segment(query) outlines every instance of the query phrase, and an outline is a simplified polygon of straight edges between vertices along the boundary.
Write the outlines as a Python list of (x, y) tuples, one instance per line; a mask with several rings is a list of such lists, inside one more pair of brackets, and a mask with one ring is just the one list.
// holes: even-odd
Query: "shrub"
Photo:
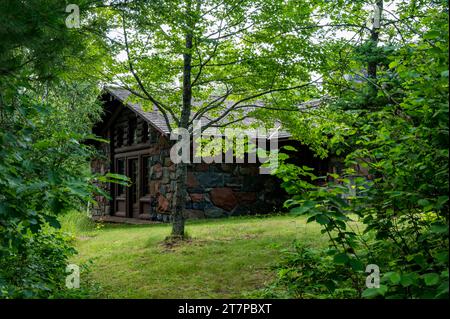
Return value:
[(66, 267), (69, 257), (75, 254), (75, 250), (70, 246), (69, 238), (59, 231), (47, 226), (42, 228), (35, 234), (28, 232), (23, 235), (21, 239), (22, 241), (18, 249), (6, 251), (0, 260), (0, 285), (1, 283), (0, 297), (5, 298), (42, 298), (47, 297), (52, 294), (65, 289)]
[(298, 298), (302, 299), (317, 298), (354, 298), (358, 296), (358, 292), (353, 285), (352, 279), (353, 275), (346, 266), (333, 263), (333, 257), (326, 252), (307, 247), (295, 240), (291, 249), (283, 251), (283, 259), (275, 268), (277, 275), (275, 282), (259, 293), (259, 297), (270, 298)]

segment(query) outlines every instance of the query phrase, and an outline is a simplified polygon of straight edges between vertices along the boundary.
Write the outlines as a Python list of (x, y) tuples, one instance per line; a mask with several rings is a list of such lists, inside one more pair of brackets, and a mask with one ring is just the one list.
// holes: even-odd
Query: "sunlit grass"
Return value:
[(82, 263), (92, 259), (91, 271), (87, 276), (101, 287), (99, 294), (92, 297), (113, 298), (234, 298), (245, 297), (250, 292), (263, 287), (274, 279), (275, 274), (270, 268), (279, 260), (281, 248), (288, 248), (295, 238), (309, 246), (316, 247), (326, 245), (327, 238), (320, 234), (320, 227), (314, 223), (306, 224), (305, 218), (289, 216), (272, 216), (270, 217), (251, 217), (196, 221), (188, 222), (187, 229), (191, 239), (179, 245), (169, 246), (163, 244), (165, 237), (169, 235), (171, 229), (169, 224), (146, 225), (107, 225), (100, 230), (77, 233), (76, 247), (79, 253), (72, 261), (76, 263)]

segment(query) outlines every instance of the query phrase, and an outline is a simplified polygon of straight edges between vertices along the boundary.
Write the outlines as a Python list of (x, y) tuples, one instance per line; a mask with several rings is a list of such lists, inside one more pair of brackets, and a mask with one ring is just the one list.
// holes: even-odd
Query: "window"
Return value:
[(149, 126), (147, 122), (144, 122), (143, 125), (143, 129), (142, 134), (143, 132), (142, 138), (142, 142), (145, 143), (147, 142), (154, 143), (154, 138), (153, 131)]
[(151, 178), (150, 177), (152, 161), (151, 163), (151, 157), (149, 156), (145, 156), (142, 158), (143, 168), (142, 174), (143, 174), (142, 192), (144, 195), (149, 194), (150, 194), (150, 186), (149, 186)]
[(116, 133), (117, 147), (119, 147), (123, 145), (123, 129), (121, 127), (117, 127), (119, 128), (116, 128)]
[[(125, 160), (123, 159), (117, 159), (117, 170), (117, 174), (125, 175)], [(124, 194), (125, 192), (125, 186), (120, 184), (116, 184), (117, 186), (117, 195), (119, 196)]]
[(138, 180), (138, 159), (133, 158), (135, 159), (129, 159), (128, 162), (129, 167), (130, 171), (130, 176), (129, 176), (131, 184), (130, 187), (130, 198), (132, 203), (134, 204), (138, 203), (138, 184), (137, 186)]
[(149, 131), (148, 123), (146, 122), (144, 122), (142, 128), (142, 142), (145, 143), (149, 140), (149, 139), (148, 135)]
[(128, 130), (128, 145), (130, 145), (134, 144), (137, 140), (137, 128), (136, 121), (137, 120), (133, 119), (129, 121)]

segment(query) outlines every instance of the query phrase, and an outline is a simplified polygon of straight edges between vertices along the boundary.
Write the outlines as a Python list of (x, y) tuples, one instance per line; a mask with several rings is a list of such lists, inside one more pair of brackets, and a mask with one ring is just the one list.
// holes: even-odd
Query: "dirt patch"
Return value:
[(230, 242), (238, 240), (252, 240), (258, 238), (258, 235), (254, 234), (244, 234), (237, 237), (223, 237), (215, 239), (204, 239), (190, 238), (186, 239), (178, 240), (167, 239), (159, 243), (158, 247), (159, 246), (162, 252), (175, 252), (185, 247), (191, 246), (204, 246), (208, 244), (214, 243), (225, 242)]
[(255, 234), (245, 234), (234, 237), (224, 237), (213, 240), (211, 241), (228, 241), (245, 240), (250, 240), (258, 238), (259, 236)]
[(191, 246), (203, 246), (209, 242), (206, 240), (201, 240), (193, 238), (187, 238), (189, 239), (177, 240), (167, 239), (163, 241), (158, 245), (161, 249), (162, 252), (175, 252), (180, 249), (184, 247)]

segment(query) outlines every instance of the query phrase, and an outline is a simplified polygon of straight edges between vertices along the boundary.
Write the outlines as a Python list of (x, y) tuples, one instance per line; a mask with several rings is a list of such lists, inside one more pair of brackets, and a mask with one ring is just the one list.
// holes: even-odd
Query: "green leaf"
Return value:
[(56, 217), (52, 216), (45, 216), (45, 219), (49, 224), (51, 226), (58, 229), (61, 228), (61, 224), (59, 222)]
[(401, 278), (401, 274), (397, 272), (388, 272), (383, 275), (383, 279), (389, 280), (392, 284), (396, 285), (400, 283)]
[(298, 150), (294, 147), (290, 145), (286, 145), (282, 147), (284, 148), (283, 149), (287, 150), (288, 151), (296, 151)]
[(396, 61), (391, 61), (393, 62), (389, 63), (389, 68), (391, 69), (396, 67), (399, 63), (399, 61), (395, 60)]
[(448, 263), (449, 255), (448, 251), (442, 251), (435, 253), (434, 256), (438, 262), (443, 263)]
[(367, 298), (369, 299), (374, 298), (378, 296), (384, 296), (388, 289), (387, 286), (381, 284), (379, 288), (367, 288), (367, 289), (363, 291), (362, 296), (363, 298)]
[(330, 222), (330, 220), (326, 215), (322, 214), (318, 214), (320, 215), (316, 215), (316, 220), (319, 224), (324, 225), (329, 224)]
[(348, 255), (345, 253), (340, 253), (334, 256), (334, 262), (338, 264), (346, 264), (349, 260), (350, 259)]
[(355, 258), (351, 258), (349, 261), (349, 263), (351, 267), (354, 271), (362, 271), (364, 270), (364, 266), (362, 262)]
[[(316, 220), (316, 216), (314, 215), (315, 216), (311, 216), (307, 219), (307, 223), (310, 223)], [(320, 231), (323, 233), (322, 231), (327, 231), (323, 229), (323, 230)]]
[(412, 285), (417, 285), (419, 279), (419, 275), (417, 273), (411, 272), (413, 273), (407, 273), (402, 275), (401, 277), (400, 284), (405, 287), (408, 287)]
[(439, 234), (448, 232), (448, 226), (443, 224), (433, 224), (432, 226), (431, 224), (430, 230), (432, 233), (436, 233)]
[(440, 32), (435, 30), (432, 30), (428, 32), (422, 37), (425, 39), (434, 39), (440, 36)]
[(428, 206), (430, 202), (428, 200), (424, 199), (420, 199), (419, 201), (418, 199), (418, 204), (423, 207), (424, 207)]
[(438, 292), (436, 296), (436, 297), (440, 298), (445, 297), (443, 298), (448, 298), (449, 288), (449, 282), (450, 281), (446, 280), (438, 286), (437, 291)]
[(305, 213), (314, 207), (316, 203), (312, 201), (306, 201), (302, 203), (301, 206), (294, 207), (294, 208), (290, 210), (290, 213), (296, 215), (300, 215)]
[(429, 273), (422, 276), (427, 286), (431, 286), (435, 285), (439, 283), (439, 278), (440, 278), (439, 274), (435, 273)]
[(324, 283), (324, 284), (327, 288), (330, 291), (334, 291), (337, 287), (336, 283), (332, 280), (329, 280)]

